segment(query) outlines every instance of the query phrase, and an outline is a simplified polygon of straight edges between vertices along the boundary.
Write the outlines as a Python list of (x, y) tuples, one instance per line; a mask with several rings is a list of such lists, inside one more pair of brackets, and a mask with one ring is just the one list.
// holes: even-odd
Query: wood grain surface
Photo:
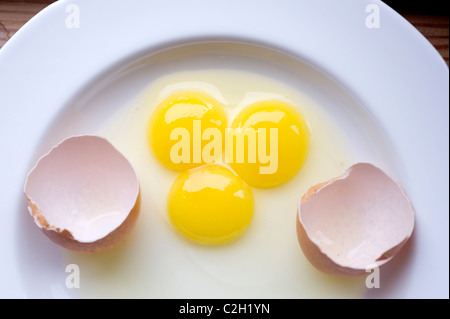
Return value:
[[(0, 0), (0, 48), (10, 39), (15, 32), (30, 19), (41, 10), (53, 2), (52, 0), (27, 0), (23, 1), (13, 0)], [(448, 65), (449, 63), (449, 21), (448, 12), (443, 15), (436, 15), (403, 13), (399, 12), (426, 37), (433, 45), (437, 49)]]
[(406, 14), (402, 15), (423, 34), (439, 52), (446, 62), (449, 66), (449, 16), (434, 16), (428, 15)]

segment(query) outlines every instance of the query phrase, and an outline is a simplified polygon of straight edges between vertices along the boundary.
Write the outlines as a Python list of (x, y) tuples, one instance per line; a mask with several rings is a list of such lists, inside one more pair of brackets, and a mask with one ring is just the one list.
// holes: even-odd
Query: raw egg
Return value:
[(248, 226), (252, 219), (254, 206), (252, 193), (250, 189), (242, 179), (226, 167), (216, 164), (211, 164), (187, 171), (178, 176), (171, 188), (168, 197), (168, 213), (171, 221), (178, 231), (190, 239), (203, 244), (220, 244), (228, 242), (239, 236)]
[(265, 188), (281, 185), (293, 177), (300, 169), (305, 161), (309, 147), (309, 129), (307, 123), (297, 110), (289, 104), (285, 102), (272, 100), (274, 101), (260, 101), (246, 107), (235, 118), (232, 125), (235, 134), (234, 147), (226, 147), (227, 160), (235, 171), (251, 186)]
[[(189, 90), (173, 93), (157, 106), (150, 119), (147, 130), (148, 140), (150, 147), (158, 160), (166, 167), (176, 171), (181, 171), (218, 160), (221, 160), (223, 134), (227, 123), (227, 118), (223, 106), (216, 99), (205, 93), (193, 90)], [(214, 139), (207, 134), (213, 128), (215, 128), (214, 132), (218, 132), (218, 136), (216, 142), (220, 142), (219, 150), (216, 151), (216, 157), (212, 156), (208, 156), (208, 160), (205, 160), (206, 156), (203, 156), (203, 150), (209, 139)]]
[[(269, 298), (332, 298), (361, 297), (366, 289), (362, 278), (342, 280), (317, 275), (299, 250), (294, 220), (297, 213), (298, 199), (310, 186), (342, 174), (357, 158), (343, 127), (328, 113), (327, 109), (308, 97), (296, 87), (260, 73), (240, 70), (214, 68), (170, 73), (156, 78), (125, 104), (117, 100), (117, 111), (104, 124), (97, 133), (107, 138), (131, 162), (139, 177), (142, 205), (139, 224), (133, 235), (132, 245), (122, 246), (105, 254), (87, 257), (65, 251), (65, 262), (78, 264), (83, 271), (83, 283), (77, 293), (83, 297), (91, 297), (184, 298), (203, 298), (206, 294), (214, 298), (242, 297)], [(217, 241), (211, 233), (201, 235), (207, 243), (191, 238), (179, 231), (169, 215), (169, 201), (174, 191), (176, 180), (182, 176), (198, 176), (190, 171), (177, 171), (166, 169), (157, 158), (153, 149), (149, 147), (149, 119), (156, 114), (156, 108), (167, 98), (181, 92), (202, 92), (220, 103), (228, 116), (227, 129), (239, 113), (249, 106), (262, 101), (282, 101), (295, 109), (307, 122), (310, 128), (308, 153), (300, 171), (287, 182), (277, 187), (264, 189), (249, 186), (254, 200), (254, 211), (250, 222), (238, 236), (223, 244), (211, 244)], [(208, 188), (198, 194), (201, 200), (190, 201), (202, 206), (204, 201), (212, 207), (210, 213), (221, 210), (221, 206), (228, 204), (228, 197), (219, 190), (208, 189), (218, 195), (215, 203), (206, 196)], [(227, 193), (235, 204), (241, 198), (231, 195), (247, 187), (235, 187), (236, 191)], [(220, 172), (225, 170), (227, 175), (234, 172), (225, 163)], [(241, 176), (233, 174), (229, 179), (243, 182)], [(195, 171), (207, 166), (198, 163)], [(204, 222), (205, 232), (212, 226)], [(217, 180), (224, 179), (216, 173)], [(184, 193), (179, 185), (179, 194)]]

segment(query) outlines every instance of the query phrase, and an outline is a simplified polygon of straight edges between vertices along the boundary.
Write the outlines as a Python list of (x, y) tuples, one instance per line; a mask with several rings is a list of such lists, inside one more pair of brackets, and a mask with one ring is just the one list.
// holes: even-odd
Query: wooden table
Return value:
[[(50, 0), (27, 0), (23, 1), (13, 0), (0, 0), (0, 48), (8, 41), (15, 32), (32, 17), (41, 10), (54, 1)], [(448, 65), (449, 63), (449, 19), (448, 15), (444, 16), (419, 14), (412, 14), (400, 11), (400, 13), (424, 35), (434, 46), (437, 49)]]

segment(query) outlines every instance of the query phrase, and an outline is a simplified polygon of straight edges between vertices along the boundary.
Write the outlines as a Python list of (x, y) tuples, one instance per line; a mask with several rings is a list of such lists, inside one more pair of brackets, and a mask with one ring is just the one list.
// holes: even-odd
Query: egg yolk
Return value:
[[(202, 153), (203, 148), (208, 143), (208, 139), (213, 137), (203, 135), (210, 128), (217, 128), (222, 139), (227, 122), (226, 114), (222, 105), (212, 97), (204, 93), (195, 91), (183, 91), (171, 95), (157, 106), (150, 119), (147, 131), (148, 142), (156, 157), (163, 165), (173, 170), (180, 171), (192, 168), (207, 163), (216, 162), (218, 158), (211, 160), (211, 156), (207, 156), (208, 162), (205, 162), (205, 157)], [(217, 155), (221, 156), (221, 152), (217, 152)]]
[[(265, 188), (277, 186), (291, 179), (301, 168), (307, 156), (309, 145), (309, 129), (306, 122), (296, 109), (287, 103), (279, 101), (261, 101), (248, 106), (241, 111), (232, 123), (233, 130), (240, 128), (243, 134), (244, 141), (240, 144), (235, 141), (231, 156), (227, 152), (227, 160), (238, 175), (242, 177), (250, 186)], [(238, 158), (240, 152), (244, 154), (239, 162)], [(254, 155), (250, 155), (253, 150)]]
[(189, 170), (180, 174), (171, 187), (168, 198), (168, 211), (170, 219), (177, 230), (185, 236), (199, 243), (206, 244), (220, 244), (228, 242), (239, 236), (248, 227), (253, 215), (254, 205), (252, 192), (243, 180), (226, 167), (216, 164), (211, 164)]

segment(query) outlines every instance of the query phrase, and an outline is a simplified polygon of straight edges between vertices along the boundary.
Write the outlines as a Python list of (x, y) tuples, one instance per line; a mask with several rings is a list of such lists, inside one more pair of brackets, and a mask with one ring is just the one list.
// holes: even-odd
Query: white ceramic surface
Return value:
[[(449, 284), (449, 121), (449, 73), (444, 61), (422, 35), (396, 13), (379, 1), (342, 0), (298, 1), (178, 1), (60, 1), (48, 7), (27, 23), (0, 51), (0, 148), (2, 152), (0, 198), (4, 225), (0, 240), (3, 258), (0, 267), (0, 297), (63, 297), (72, 295), (64, 286), (66, 274), (61, 268), (61, 257), (27, 219), (23, 190), (25, 176), (39, 154), (64, 134), (95, 126), (104, 110), (89, 110), (87, 119), (70, 121), (81, 105), (116, 80), (126, 78), (126, 71), (139, 69), (132, 63), (140, 63), (154, 52), (199, 42), (222, 42), (222, 52), (227, 53), (226, 43), (251, 43), (285, 52), (297, 59), (299, 69), (308, 71), (307, 84), (338, 83), (326, 87), (325, 94), (340, 96), (340, 104), (358, 105), (350, 114), (371, 115), (369, 132), (384, 132), (374, 143), (393, 165), (416, 210), (416, 233), (408, 247), (383, 271), (382, 288), (367, 291), (366, 297), (399, 298), (448, 298)], [(369, 4), (376, 4), (380, 10), (380, 28), (367, 28), (365, 21)], [(79, 8), (80, 28), (68, 28), (66, 22), (72, 3)], [(255, 49), (261, 60), (280, 62), (264, 49)], [(128, 90), (116, 96), (125, 101)], [(128, 88), (133, 81), (140, 83), (138, 77), (127, 81)]]

